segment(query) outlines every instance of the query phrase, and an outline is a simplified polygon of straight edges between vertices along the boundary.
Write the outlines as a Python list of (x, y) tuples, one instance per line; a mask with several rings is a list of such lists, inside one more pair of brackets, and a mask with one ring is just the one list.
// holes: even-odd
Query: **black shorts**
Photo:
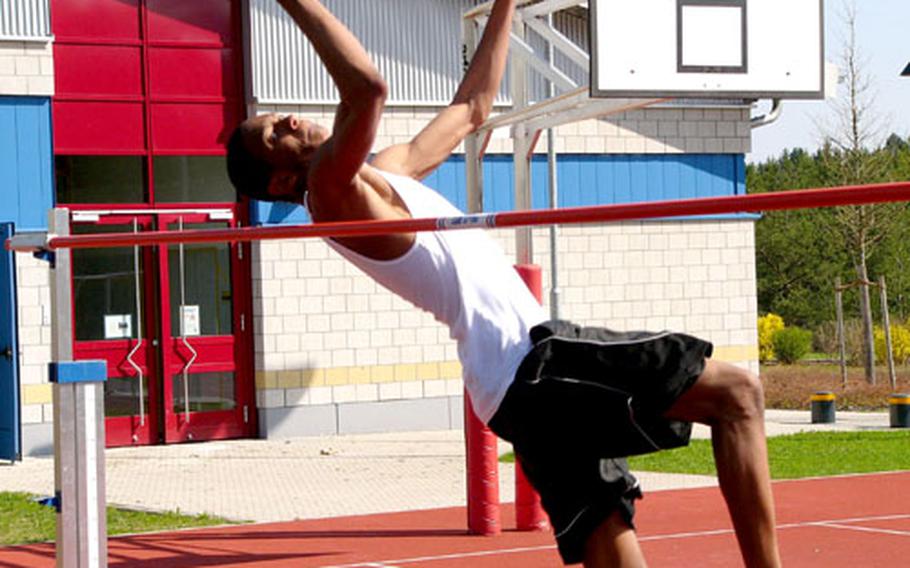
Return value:
[(539, 494), (554, 530), (561, 556), (567, 564), (582, 561), (588, 536), (617, 509), (631, 526), (634, 513), (634, 500), (642, 496), (636, 479), (629, 472), (625, 457), (688, 444), (692, 423), (667, 420), (662, 415), (701, 374), (713, 345), (692, 336), (675, 333), (616, 332), (603, 328), (585, 328), (559, 321), (538, 325), (530, 331), (534, 347), (521, 364), (515, 378), (489, 426), (499, 436), (511, 442), (522, 469)]

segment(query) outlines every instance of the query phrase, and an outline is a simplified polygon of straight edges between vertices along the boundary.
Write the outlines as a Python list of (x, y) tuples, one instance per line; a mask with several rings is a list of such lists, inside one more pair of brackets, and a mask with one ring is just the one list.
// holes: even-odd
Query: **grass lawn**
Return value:
[[(772, 478), (781, 479), (904, 470), (910, 470), (910, 431), (895, 431), (853, 432), (810, 432), (768, 438), (769, 457)], [(637, 470), (715, 475), (710, 440), (693, 440), (689, 447), (636, 457), (629, 459), (631, 468)]]
[[(33, 495), (11, 492), (0, 492), (0, 546), (5, 546), (50, 541), (55, 539), (55, 512), (53, 508), (35, 502)], [(208, 515), (188, 516), (177, 512), (157, 513), (148, 513), (107, 507), (108, 534), (112, 535), (161, 531), (186, 528), (230, 524), (228, 520)]]
[[(910, 470), (910, 430), (895, 431), (853, 432), (809, 432), (768, 438), (769, 456), (772, 478), (781, 479), (904, 470)], [(716, 475), (710, 440), (693, 440), (688, 447), (629, 458), (630, 466), (632, 470), (711, 475)], [(502, 461), (513, 461), (513, 455), (503, 456)]]

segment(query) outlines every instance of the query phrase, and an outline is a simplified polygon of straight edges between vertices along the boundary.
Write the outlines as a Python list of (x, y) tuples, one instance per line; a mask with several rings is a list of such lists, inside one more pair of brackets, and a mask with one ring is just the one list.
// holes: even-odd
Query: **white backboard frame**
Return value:
[(591, 51), (591, 96), (599, 98), (628, 97), (719, 98), (755, 99), (764, 98), (823, 99), (825, 82), (823, 0), (589, 0)]

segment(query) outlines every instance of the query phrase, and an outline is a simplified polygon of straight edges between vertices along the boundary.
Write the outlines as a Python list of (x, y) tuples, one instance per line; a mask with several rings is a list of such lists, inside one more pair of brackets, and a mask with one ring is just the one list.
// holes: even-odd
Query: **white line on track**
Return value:
[(850, 525), (844, 525), (833, 523), (822, 523), (820, 526), (854, 531), (876, 533), (877, 534), (885, 534), (903, 536), (910, 536), (910, 531), (904, 531), (871, 527), (867, 527)]
[[(502, 549), (495, 549), (482, 551), (448, 554), (381, 561), (365, 562), (330, 566), (325, 568), (394, 568), (398, 565), (414, 564), (420, 562), (425, 562), (509, 554), (550, 550), (556, 549), (556, 545), (543, 545), (543, 546)], [(851, 530), (905, 536), (910, 536), (910, 532), (849, 525), (847, 523), (871, 522), (876, 521), (910, 519), (910, 514), (896, 514), (879, 516), (859, 517), (790, 523), (778, 525), (777, 529), (787, 529), (807, 527), (825, 527), (843, 530)], [(639, 541), (643, 542), (733, 534), (733, 529), (718, 529), (712, 530), (664, 534), (639, 537)]]
[(393, 565), (400, 564), (413, 564), (419, 562), (437, 561), (451, 559), (457, 559), (527, 552), (531, 552), (555, 549), (555, 545), (542, 545), (544, 546), (515, 548), (509, 549), (497, 549), (482, 551), (459, 553), (446, 554), (442, 555), (417, 557), (384, 561), (381, 563), (358, 563), (339, 565), (335, 565), (325, 568), (364, 568), (372, 566), (380, 566), (388, 568), (394, 568)]

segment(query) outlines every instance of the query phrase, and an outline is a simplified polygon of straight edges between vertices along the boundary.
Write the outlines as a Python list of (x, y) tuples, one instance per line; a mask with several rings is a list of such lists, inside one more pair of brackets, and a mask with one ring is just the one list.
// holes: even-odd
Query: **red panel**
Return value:
[(154, 151), (183, 151), (189, 153), (206, 150), (222, 150), (232, 130), (242, 119), (240, 112), (234, 105), (214, 104), (178, 104), (158, 103), (152, 105), (151, 115), (152, 133), (152, 145)]
[(64, 41), (68, 38), (101, 38), (109, 40), (138, 40), (140, 37), (139, 0), (52, 0), (52, 19), (53, 31), (57, 41)]
[(228, 44), (232, 43), (232, 0), (148, 0), (149, 18), (149, 41), (213, 42)]
[(141, 51), (139, 47), (69, 45), (55, 44), (54, 56), (56, 89), (57, 95), (122, 95), (142, 96)]
[(150, 84), (152, 96), (189, 97), (226, 97), (241, 98), (231, 49), (194, 49), (152, 48), (149, 55), (150, 67)]
[[(135, 340), (117, 340), (81, 341), (75, 343), (75, 359), (79, 360), (104, 359), (107, 364), (107, 371), (108, 377), (131, 377), (136, 376), (136, 370), (127, 362), (127, 356), (135, 346)], [(133, 356), (132, 360), (143, 369), (145, 376), (149, 376), (149, 360), (154, 354), (147, 340)]]
[(117, 154), (142, 153), (145, 149), (145, 136), (143, 116), (143, 108), (142, 103), (82, 102), (55, 101), (53, 107), (55, 153)]

